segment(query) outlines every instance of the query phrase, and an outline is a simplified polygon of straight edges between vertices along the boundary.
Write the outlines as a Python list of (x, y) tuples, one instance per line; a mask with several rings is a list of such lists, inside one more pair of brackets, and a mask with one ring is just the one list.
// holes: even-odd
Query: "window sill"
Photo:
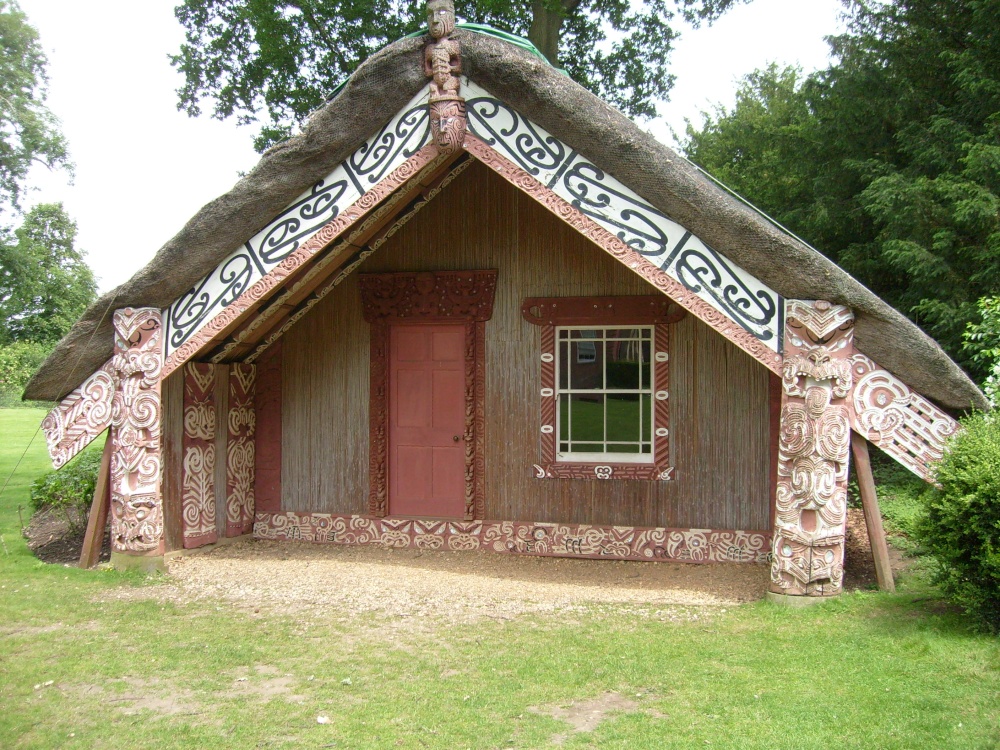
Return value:
[(664, 467), (649, 463), (611, 463), (553, 462), (543, 466), (536, 464), (532, 466), (536, 479), (570, 479), (603, 480), (615, 479), (628, 480), (669, 481), (675, 479), (674, 467)]

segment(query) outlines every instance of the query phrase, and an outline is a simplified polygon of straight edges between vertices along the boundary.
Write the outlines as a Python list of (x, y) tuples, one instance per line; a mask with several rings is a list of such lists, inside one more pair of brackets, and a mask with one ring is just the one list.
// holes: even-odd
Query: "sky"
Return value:
[[(182, 77), (169, 65), (168, 56), (178, 50), (184, 35), (172, 12), (178, 0), (20, 0), (20, 6), (37, 30), (48, 58), (49, 90), (47, 105), (60, 121), (76, 169), (71, 183), (64, 172), (37, 167), (31, 174), (32, 192), (25, 204), (62, 201), (79, 228), (77, 246), (85, 252), (103, 293), (122, 283), (143, 267), (201, 206), (228, 190), (259, 158), (250, 145), (256, 128), (204, 116), (192, 119), (175, 108)], [(715, 23), (695, 30), (685, 26), (671, 56), (671, 70), (677, 78), (668, 103), (659, 104), (660, 119), (641, 124), (668, 145), (675, 144), (671, 133), (683, 134), (686, 118), (700, 124), (700, 114), (718, 104), (731, 107), (740, 77), (769, 63), (796, 64), (808, 72), (829, 64), (826, 36), (843, 31), (840, 0), (753, 0), (732, 10)]]

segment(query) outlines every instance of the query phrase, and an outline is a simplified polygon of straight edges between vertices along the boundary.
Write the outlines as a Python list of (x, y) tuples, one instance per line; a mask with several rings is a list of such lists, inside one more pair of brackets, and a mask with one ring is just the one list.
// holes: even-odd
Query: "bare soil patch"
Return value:
[[(573, 732), (593, 732), (602, 721), (612, 712), (633, 712), (639, 708), (639, 704), (634, 700), (627, 698), (616, 692), (607, 692), (589, 701), (573, 702), (567, 705), (542, 707), (528, 707), (531, 712), (549, 716), (569, 724)], [(550, 741), (555, 745), (562, 745), (568, 737), (566, 734), (560, 733), (553, 736)]]
[[(85, 519), (81, 519), (75, 524), (71, 524), (64, 514), (44, 508), (34, 514), (22, 532), (27, 542), (28, 548), (43, 562), (54, 564), (67, 564), (76, 565), (79, 561), (85, 534)], [(110, 558), (110, 530), (105, 530), (99, 562), (107, 562)]]

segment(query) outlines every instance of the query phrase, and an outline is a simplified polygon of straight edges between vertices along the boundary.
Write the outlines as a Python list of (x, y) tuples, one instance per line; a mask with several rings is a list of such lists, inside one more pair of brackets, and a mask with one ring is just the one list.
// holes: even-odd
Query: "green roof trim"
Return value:
[[(485, 24), (469, 23), (456, 23), (456, 28), (466, 30), (500, 39), (524, 50), (537, 57), (556, 70), (565, 75), (570, 76), (565, 69), (555, 67), (538, 49), (531, 41), (525, 38)], [(326, 101), (334, 99), (347, 83), (349, 77), (336, 86), (329, 96)], [(421, 37), (427, 34), (427, 30), (419, 30), (403, 36), (402, 39)]]

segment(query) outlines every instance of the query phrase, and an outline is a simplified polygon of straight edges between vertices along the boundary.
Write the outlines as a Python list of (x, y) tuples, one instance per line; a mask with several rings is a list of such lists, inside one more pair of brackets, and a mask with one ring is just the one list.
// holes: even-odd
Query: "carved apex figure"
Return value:
[(461, 68), (459, 42), (448, 38), (455, 28), (455, 14), (452, 0), (430, 0), (427, 5), (428, 31), (435, 41), (426, 46), (424, 58), (425, 75), (431, 78), (430, 89), (430, 119), (435, 141), (440, 148), (451, 150), (459, 148), (464, 138), (466, 121), (464, 101), (459, 93)]
[(775, 499), (775, 525), (771, 590), (780, 593), (819, 596), (840, 593), (843, 573), (843, 544), (846, 513), (850, 429), (849, 410), (845, 402), (854, 384), (849, 358), (853, 351), (853, 315), (850, 309), (823, 301), (810, 302), (790, 301), (786, 309), (785, 360), (782, 375), (783, 388), (779, 438), (778, 480)]

